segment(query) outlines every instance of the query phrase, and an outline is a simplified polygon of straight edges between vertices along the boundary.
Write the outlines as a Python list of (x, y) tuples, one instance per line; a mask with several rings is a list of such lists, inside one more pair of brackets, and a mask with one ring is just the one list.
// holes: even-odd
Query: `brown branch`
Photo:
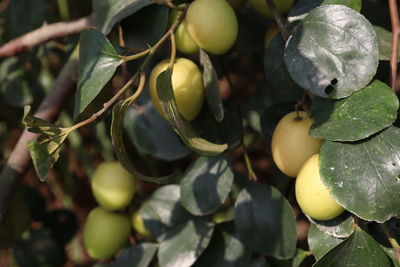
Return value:
[(392, 29), (393, 36), (392, 39), (392, 50), (390, 63), (391, 69), (391, 86), (392, 90), (395, 90), (397, 74), (397, 68), (398, 52), (398, 48), (400, 29), (399, 15), (398, 13), (397, 0), (389, 0), (389, 6), (390, 14)]
[[(3, 168), (0, 174), (0, 223), (4, 220), (9, 202), (17, 186), (28, 170), (31, 164), (31, 158), (27, 147), (27, 143), (35, 139), (38, 136), (25, 130), (20, 137), (9, 158), (6, 165)], [(78, 67), (78, 50), (77, 47), (61, 71), (53, 87), (53, 90), (48, 94), (39, 107), (35, 115), (35, 116), (48, 121), (54, 121), (57, 117), (68, 100), (75, 87)]]
[(285, 42), (287, 41), (290, 35), (287, 29), (287, 24), (285, 20), (280, 14), (277, 9), (273, 1), (274, 0), (266, 0), (266, 2), (268, 6), (272, 13), (278, 27)]
[(43, 24), (43, 26), (35, 30), (10, 41), (0, 47), (0, 59), (8, 56), (13, 56), (26, 50), (34, 47), (44, 42), (62, 37), (79, 33), (85, 29), (89, 27), (94, 25), (94, 21), (93, 16), (87, 16), (74, 21), (68, 22), (60, 22), (52, 24)]

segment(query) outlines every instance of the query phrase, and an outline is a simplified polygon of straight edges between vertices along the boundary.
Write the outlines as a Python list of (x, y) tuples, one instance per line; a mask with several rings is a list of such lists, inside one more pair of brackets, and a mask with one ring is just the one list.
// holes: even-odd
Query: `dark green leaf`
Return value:
[(209, 244), (214, 230), (214, 224), (205, 222), (200, 219), (194, 219), (173, 228), (166, 233), (160, 245), (158, 252), (158, 258), (160, 266), (167, 267), (190, 267), (199, 257), (202, 254)]
[(343, 98), (365, 87), (371, 80), (375, 74), (379, 63), (379, 55), (376, 34), (370, 22), (359, 13), (352, 9), (341, 5), (325, 5), (313, 9), (302, 22), (288, 41), (285, 50), (285, 61), (291, 76), (300, 86), (319, 96), (331, 98)]
[(248, 266), (250, 260), (251, 252), (238, 238), (233, 223), (225, 223), (217, 225), (210, 243), (208, 247), (199, 259), (193, 266), (196, 267), (235, 267)]
[(334, 141), (355, 141), (364, 139), (391, 125), (397, 119), (397, 110), (399, 106), (399, 102), (395, 93), (385, 84), (377, 80), (363, 89), (344, 99), (339, 100), (335, 100), (323, 98), (318, 98), (314, 100), (311, 110), (311, 114), (315, 121), (310, 130), (310, 135), (322, 139)]
[[(390, 61), (391, 57), (392, 45), (392, 33), (381, 27), (377, 26), (373, 26), (374, 29), (377, 35), (378, 44), (379, 48), (379, 59), (381, 60)], [(400, 61), (400, 46), (398, 49), (398, 61)]]
[(158, 248), (158, 244), (152, 243), (142, 243), (135, 246), (125, 249), (120, 256), (116, 259), (114, 263), (109, 266), (112, 267), (148, 267), (156, 252)]
[(288, 259), (294, 256), (296, 249), (296, 232), (294, 212), (286, 199), (281, 195), (279, 191), (269, 185), (251, 184), (241, 192), (236, 201), (235, 206), (235, 222), (239, 236), (245, 245), (260, 253), (282, 259)]
[(174, 131), (169, 123), (159, 115), (150, 101), (142, 105), (140, 109), (134, 108), (129, 108), (125, 117), (124, 126), (130, 139), (137, 148), (142, 152), (164, 160), (170, 160), (170, 161), (182, 158), (190, 154), (190, 152), (184, 145), (181, 140)]
[(270, 267), (270, 264), (267, 263), (265, 259), (266, 258), (259, 258), (254, 260), (250, 263), (249, 267)]
[(282, 38), (281, 34), (276, 34), (269, 44), (265, 52), (264, 57), (264, 67), (267, 79), (268, 79), (268, 84), (274, 92), (287, 102), (294, 101), (296, 102), (302, 98), (304, 91), (298, 84), (294, 82), (289, 73), (284, 60), (284, 55), (285, 43)]
[(394, 216), (400, 214), (400, 158), (399, 154), (400, 146), (400, 129), (392, 126), (380, 133), (362, 142), (356, 143), (338, 143), (329, 141), (325, 142), (321, 149), (320, 156), (320, 170), (321, 178), (325, 185), (331, 189), (330, 192), (336, 201), (346, 209), (366, 220), (372, 220), (380, 222), (385, 221)]
[(160, 100), (161, 105), (164, 113), (174, 129), (181, 138), (187, 147), (199, 154), (205, 156), (215, 156), (221, 153), (227, 149), (227, 144), (215, 144), (203, 139), (197, 135), (189, 122), (187, 121), (179, 114), (173, 93), (171, 77), (172, 71), (168, 69), (168, 70), (162, 72), (157, 78), (157, 94)]
[(106, 37), (106, 36), (99, 31), (94, 29), (88, 29), (81, 33), (80, 39), (79, 56), (79, 68), (77, 90), (75, 99), (74, 116), (75, 119), (82, 113), (101, 91), (114, 74), (117, 68), (123, 61)]
[(320, 230), (313, 224), (311, 224), (310, 227), (308, 234), (308, 244), (310, 249), (313, 253), (314, 257), (318, 260), (325, 254), (332, 249), (342, 242), (343, 242), (343, 239), (340, 239), (332, 236)]
[(112, 0), (94, 0), (92, 1), (94, 13), (96, 18), (96, 24), (99, 29), (106, 35), (110, 32), (113, 26), (118, 22), (125, 18), (134, 13), (143, 7), (152, 3), (152, 0), (120, 0), (116, 1)]
[(268, 259), (269, 264), (274, 267), (298, 267), (302, 264), (305, 259), (309, 254), (305, 251), (299, 248), (298, 248), (295, 255), (292, 259), (284, 260), (282, 260), (270, 257)]
[(121, 101), (114, 106), (113, 111), (111, 130), (111, 135), (114, 147), (115, 152), (122, 166), (130, 172), (137, 178), (145, 181), (157, 183), (161, 184), (165, 184), (174, 182), (177, 178), (177, 172), (175, 171), (171, 174), (167, 176), (159, 177), (152, 177), (145, 175), (138, 171), (128, 154), (124, 143), (123, 134), (124, 130), (123, 125), (125, 114), (130, 105), (128, 102)]
[(199, 54), (199, 58), (202, 68), (202, 74), (204, 86), (205, 86), (207, 102), (214, 116), (217, 121), (221, 121), (224, 117), (224, 113), (223, 104), (220, 95), (219, 84), (217, 75), (213, 65), (207, 53), (201, 49), (200, 50)]
[(329, 220), (315, 220), (308, 216), (307, 217), (309, 220), (311, 222), (320, 230), (327, 234), (337, 238), (345, 238), (352, 234), (354, 230), (354, 219), (349, 212), (344, 212), (339, 216), (333, 219)]
[(359, 266), (368, 267), (374, 267), (378, 266), (387, 267), (391, 266), (389, 259), (386, 254), (375, 240), (360, 228), (358, 226), (354, 233), (347, 239), (331, 250), (320, 259), (313, 267), (335, 267), (339, 266), (342, 267)]
[(168, 185), (160, 188), (153, 193), (151, 197), (144, 202), (140, 209), (140, 214), (146, 227), (154, 238), (159, 239), (167, 229), (173, 227), (190, 220), (193, 217), (184, 209), (180, 203), (180, 189), (178, 185)]
[(191, 214), (199, 216), (208, 215), (212, 213), (219, 208), (226, 199), (231, 189), (234, 176), (232, 169), (225, 154), (213, 158), (201, 157), (192, 164), (184, 174), (180, 184), (181, 194), (181, 203)]

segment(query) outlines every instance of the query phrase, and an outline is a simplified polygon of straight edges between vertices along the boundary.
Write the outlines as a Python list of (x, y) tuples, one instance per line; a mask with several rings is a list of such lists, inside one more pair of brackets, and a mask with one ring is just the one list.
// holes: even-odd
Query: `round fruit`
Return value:
[[(273, 15), (270, 9), (265, 0), (250, 0), (250, 3), (253, 8), (259, 13), (264, 16), (268, 18), (273, 18)], [(274, 3), (276, 8), (281, 15), (286, 14), (294, 4), (294, 0), (273, 0)]]
[(84, 245), (90, 257), (94, 259), (106, 259), (111, 257), (123, 247), (127, 243), (130, 233), (130, 223), (129, 216), (123, 214), (107, 211), (101, 207), (97, 207), (91, 211), (86, 220), (83, 231), (83, 237)]
[(338, 204), (337, 204), (330, 194), (329, 191), (322, 182), (319, 173), (319, 155), (315, 154), (307, 160), (303, 167), (302, 167), (296, 180), (295, 188), (297, 201), (303, 212), (314, 219), (321, 220), (329, 220), (334, 218), (341, 214), (345, 209)]
[[(177, 58), (173, 66), (172, 79), (172, 84), (175, 98), (178, 110), (185, 119), (189, 121), (193, 120), (200, 112), (203, 105), (204, 99), (205, 91), (202, 79), (202, 75), (200, 70), (194, 62), (184, 58)], [(157, 94), (156, 83), (157, 78), (160, 73), (167, 69), (169, 62), (170, 61), (164, 60), (154, 67), (151, 73), (149, 82), (150, 96), (157, 111), (165, 118), (165, 116), (161, 107), (160, 101)]]
[(267, 28), (266, 34), (264, 40), (264, 46), (266, 49), (269, 45), (271, 41), (275, 36), (278, 32), (279, 34), (279, 29), (276, 24), (274, 24)]
[(140, 214), (139, 210), (138, 210), (134, 212), (131, 217), (131, 222), (134, 229), (134, 230), (142, 236), (147, 238), (151, 238), (151, 234), (147, 228), (145, 226), (142, 218), (140, 215)]
[(238, 33), (238, 22), (234, 10), (226, 0), (195, 0), (189, 7), (187, 11), (186, 18), (188, 32), (199, 47), (208, 52), (216, 55), (223, 54), (231, 48), (236, 40)]
[(96, 169), (93, 175), (91, 182), (92, 191), (95, 198), (99, 204), (103, 207), (108, 210), (116, 210), (121, 209), (127, 206), (131, 201), (134, 195), (135, 189), (135, 179), (129, 172), (124, 169), (118, 161), (113, 162), (105, 162), (100, 164)]
[[(186, 19), (183, 19), (183, 20), (178, 27), (175, 32), (176, 49), (180, 52), (182, 53), (189, 54), (193, 54), (197, 52), (198, 52), (199, 48), (190, 35), (187, 30)], [(178, 19), (182, 12), (183, 11), (173, 10), (170, 15), (169, 20), (169, 24), (171, 27), (173, 23)]]
[(322, 144), (323, 140), (309, 136), (309, 131), (313, 121), (304, 111), (299, 111), (297, 116), (297, 112), (292, 112), (286, 115), (280, 120), (275, 129), (272, 138), (271, 146), (272, 148), (272, 154), (274, 161), (279, 169), (288, 176), (292, 177), (296, 177), (301, 167), (308, 158), (314, 154), (318, 153)]

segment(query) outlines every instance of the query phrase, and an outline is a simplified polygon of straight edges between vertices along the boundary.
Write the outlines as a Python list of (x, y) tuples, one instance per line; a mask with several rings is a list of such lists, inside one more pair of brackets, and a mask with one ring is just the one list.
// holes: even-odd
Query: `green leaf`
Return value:
[(206, 92), (206, 99), (209, 106), (214, 116), (217, 121), (222, 121), (224, 117), (224, 113), (223, 104), (220, 96), (219, 83), (217, 75), (213, 65), (207, 53), (201, 49), (199, 51), (199, 57), (200, 63), (202, 67), (202, 77)]
[(170, 228), (190, 220), (193, 216), (184, 209), (180, 202), (180, 187), (177, 185), (167, 185), (156, 190), (142, 205), (140, 209), (140, 215), (142, 218), (145, 226), (154, 238), (158, 239)]
[(292, 259), (282, 260), (274, 258), (268, 258), (268, 261), (271, 266), (276, 267), (297, 267), (301, 266), (301, 265), (305, 259), (309, 254), (305, 251), (299, 248), (298, 248), (295, 255)]
[(112, 115), (111, 134), (115, 152), (119, 161), (124, 168), (130, 172), (137, 178), (146, 181), (155, 183), (164, 184), (173, 183), (177, 178), (178, 173), (175, 171), (171, 174), (166, 176), (160, 177), (153, 177), (145, 175), (140, 172), (136, 169), (135, 165), (129, 156), (124, 143), (123, 134), (124, 130), (123, 125), (125, 114), (131, 103), (120, 101), (114, 106)]
[(250, 261), (251, 251), (247, 248), (244, 245), (239, 239), (235, 230), (233, 223), (225, 223), (217, 225), (211, 240), (211, 243), (198, 260), (192, 267), (231, 267), (248, 266)]
[(161, 159), (170, 161), (182, 158), (190, 154), (190, 151), (185, 146), (166, 120), (162, 118), (154, 108), (154, 105), (149, 101), (143, 104), (142, 104), (140, 109), (134, 108), (128, 108), (124, 121), (124, 126), (130, 139), (138, 150), (143, 153), (148, 154)]
[(158, 248), (158, 244), (152, 243), (142, 243), (135, 246), (130, 247), (124, 250), (120, 256), (115, 260), (116, 261), (109, 266), (111, 267), (148, 267), (152, 260)]
[(284, 99), (288, 102), (292, 101), (296, 102), (302, 98), (304, 91), (296, 82), (294, 82), (289, 73), (284, 60), (284, 55), (285, 43), (282, 38), (281, 34), (276, 34), (269, 44), (265, 51), (264, 58), (264, 67), (269, 86), (279, 97)]
[(193, 219), (168, 231), (163, 238), (158, 251), (158, 258), (160, 266), (167, 267), (190, 267), (199, 257), (202, 254), (209, 244), (214, 230), (214, 224), (205, 222), (200, 219)]
[(344, 99), (339, 100), (335, 100), (323, 98), (318, 98), (314, 100), (311, 110), (311, 114), (315, 121), (310, 130), (310, 135), (322, 139), (334, 141), (355, 141), (364, 139), (391, 125), (397, 119), (397, 110), (399, 106), (399, 102), (395, 93), (385, 84), (377, 80), (363, 89)]
[(354, 229), (354, 219), (349, 212), (344, 212), (339, 216), (333, 219), (329, 220), (317, 220), (310, 218), (312, 217), (307, 216), (308, 220), (313, 224), (320, 230), (327, 234), (337, 238), (345, 238), (349, 236), (353, 233)]
[(399, 153), (400, 147), (400, 129), (392, 126), (378, 134), (360, 143), (338, 143), (329, 141), (325, 142), (320, 151), (320, 173), (323, 183), (330, 188), (330, 192), (334, 199), (347, 210), (366, 220), (379, 222), (383, 222), (400, 213), (400, 157)]
[(61, 146), (70, 132), (71, 130), (68, 128), (63, 128), (59, 127), (41, 119), (35, 117), (31, 114), (30, 110), (30, 106), (26, 106), (24, 111), (24, 115), (23, 122), (27, 128), (28, 131), (35, 133), (40, 134), (37, 139), (28, 143), (28, 146), (33, 163), (38, 176), (41, 181), (45, 181), (50, 170), (58, 159)]
[(240, 238), (245, 245), (260, 253), (282, 259), (288, 259), (293, 257), (296, 251), (296, 224), (293, 210), (287, 200), (283, 197), (279, 191), (269, 185), (251, 184), (241, 192), (236, 201), (235, 206), (235, 222)]
[(106, 35), (110, 32), (112, 28), (116, 23), (129, 16), (133, 14), (140, 9), (145, 6), (154, 2), (151, 0), (120, 0), (116, 1), (112, 0), (93, 0), (92, 3), (94, 12), (96, 19), (96, 24), (99, 29)]
[(348, 238), (326, 254), (312, 266), (317, 267), (334, 267), (339, 266), (344, 267), (357, 266), (370, 267), (383, 266), (381, 267), (391, 266), (388, 256), (386, 254), (375, 240), (360, 228), (358, 226), (354, 233)]
[(325, 232), (318, 229), (318, 227), (311, 223), (307, 238), (309, 247), (313, 254), (317, 261), (318, 260), (329, 251), (335, 247), (342, 242), (343, 242), (343, 239), (341, 239), (337, 238), (325, 233)]
[(209, 158), (205, 157), (201, 157), (192, 164), (184, 174), (180, 184), (181, 194), (181, 203), (191, 214), (199, 216), (208, 215), (212, 213), (220, 207), (225, 201), (230, 191), (233, 182), (234, 174), (226, 155), (224, 154), (217, 157)]
[(301, 23), (286, 44), (285, 53), (285, 61), (291, 76), (300, 86), (318, 96), (330, 98), (341, 98), (346, 97), (363, 88), (369, 83), (375, 74), (379, 63), (378, 45), (375, 31), (369, 21), (359, 13), (352, 9), (341, 5), (325, 5), (313, 9)]
[[(377, 26), (374, 25), (373, 27), (377, 35), (378, 44), (379, 50), (379, 59), (382, 60), (386, 61), (390, 61), (391, 57), (392, 45), (392, 33), (381, 27)], [(398, 49), (398, 63), (400, 60), (400, 46)]]
[(227, 149), (228, 145), (226, 144), (215, 144), (208, 141), (198, 136), (189, 122), (187, 121), (179, 114), (173, 93), (171, 77), (172, 71), (168, 69), (162, 72), (157, 78), (157, 94), (160, 100), (161, 105), (164, 113), (169, 121), (176, 132), (181, 138), (188, 148), (203, 156), (215, 156), (221, 153)]
[(270, 264), (267, 263), (265, 259), (266, 258), (258, 258), (254, 260), (249, 264), (249, 267), (270, 267)]
[(80, 37), (79, 58), (79, 68), (77, 90), (75, 98), (74, 119), (75, 119), (82, 113), (101, 91), (114, 74), (117, 68), (123, 61), (106, 37), (106, 36), (99, 31), (94, 29), (88, 29), (81, 33)]

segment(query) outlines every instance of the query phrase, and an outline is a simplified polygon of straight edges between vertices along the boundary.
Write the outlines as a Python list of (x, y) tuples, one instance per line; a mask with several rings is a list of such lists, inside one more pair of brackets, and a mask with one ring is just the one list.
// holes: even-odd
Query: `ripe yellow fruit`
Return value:
[[(265, 0), (248, 0), (250, 1), (250, 5), (260, 14), (268, 18), (273, 18), (273, 15), (270, 9)], [(283, 15), (287, 13), (293, 5), (294, 4), (294, 0), (273, 0), (274, 3), (279, 13)]]
[(226, 0), (195, 0), (189, 7), (187, 11), (186, 18), (188, 32), (199, 47), (208, 52), (216, 55), (223, 54), (229, 50), (233, 45), (237, 38), (238, 32), (238, 22), (234, 10)]
[(102, 163), (96, 168), (91, 181), (91, 185), (93, 194), (98, 203), (104, 208), (111, 211), (121, 209), (127, 206), (131, 201), (135, 192), (135, 179), (132, 174), (125, 170), (118, 161), (113, 162), (106, 162)]
[(97, 207), (91, 211), (86, 220), (83, 231), (83, 237), (84, 245), (90, 257), (94, 259), (106, 259), (111, 257), (123, 247), (127, 243), (130, 233), (131, 226), (130, 223), (129, 216), (119, 213), (108, 211), (101, 207)]
[(142, 218), (140, 215), (140, 214), (139, 210), (138, 210), (134, 212), (131, 217), (131, 221), (133, 229), (142, 236), (147, 238), (151, 238), (151, 234), (147, 228), (145, 226)]
[(276, 24), (272, 24), (274, 25), (269, 26), (266, 32), (264, 40), (264, 46), (266, 49), (269, 45), (271, 41), (278, 32), (279, 34), (279, 29), (277, 25)]
[[(172, 84), (175, 98), (178, 110), (183, 117), (189, 121), (193, 120), (200, 112), (202, 108), (204, 100), (205, 91), (202, 78), (202, 73), (195, 63), (185, 58), (177, 58), (173, 67), (172, 78)], [(169, 61), (165, 60), (156, 65), (153, 69), (150, 75), (149, 84), (150, 96), (157, 111), (165, 118), (165, 114), (164, 114), (157, 94), (156, 81), (159, 74), (167, 69)]]
[[(189, 54), (193, 54), (198, 52), (199, 48), (192, 38), (188, 32), (187, 28), (186, 19), (183, 19), (183, 20), (178, 27), (175, 32), (176, 49), (180, 52), (182, 53)], [(171, 27), (173, 23), (178, 19), (182, 12), (183, 11), (173, 10), (170, 15), (169, 20), (169, 24)]]
[(296, 177), (301, 167), (308, 158), (314, 154), (318, 153), (323, 142), (323, 140), (311, 137), (309, 134), (309, 130), (313, 122), (313, 120), (303, 110), (298, 112), (299, 118), (296, 112), (292, 112), (286, 115), (280, 120), (275, 129), (272, 138), (271, 146), (273, 159), (279, 169), (285, 174), (290, 177)]
[(297, 201), (302, 211), (313, 219), (322, 220), (329, 220), (334, 218), (341, 214), (345, 209), (336, 202), (329, 193), (329, 191), (322, 182), (319, 172), (319, 155), (315, 154), (307, 160), (303, 167), (302, 167), (296, 180), (295, 188)]

